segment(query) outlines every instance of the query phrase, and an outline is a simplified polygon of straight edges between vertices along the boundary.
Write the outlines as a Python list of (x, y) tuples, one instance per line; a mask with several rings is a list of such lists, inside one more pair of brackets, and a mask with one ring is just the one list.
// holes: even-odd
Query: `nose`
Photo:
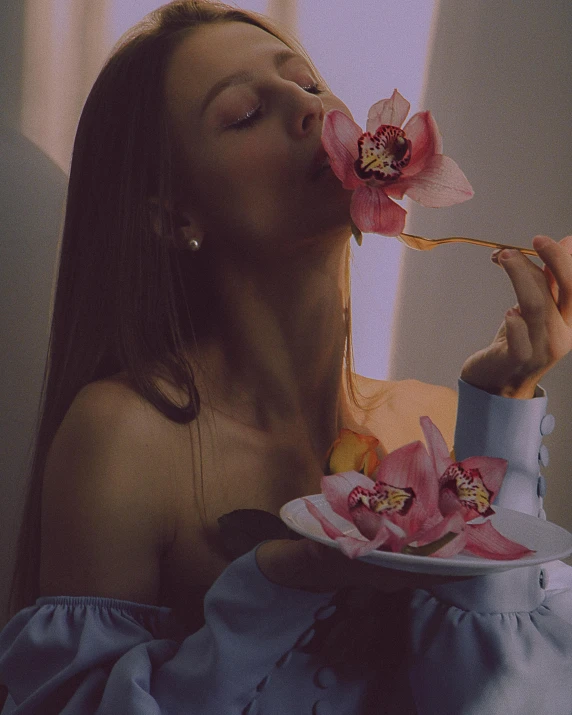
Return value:
[(323, 103), (319, 96), (315, 95), (300, 87), (298, 87), (293, 90), (290, 124), (291, 133), (296, 137), (301, 138), (316, 132), (316, 125), (321, 125), (325, 114)]

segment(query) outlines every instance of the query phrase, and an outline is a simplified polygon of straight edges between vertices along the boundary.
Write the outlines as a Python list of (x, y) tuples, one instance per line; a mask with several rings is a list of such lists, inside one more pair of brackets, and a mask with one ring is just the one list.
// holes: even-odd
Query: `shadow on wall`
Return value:
[[(0, 360), (0, 467), (2, 495), (0, 502), (1, 543), (0, 548), (0, 574), (11, 573), (12, 558), (38, 405), (48, 342), (49, 310), (57, 242), (67, 182), (65, 174), (31, 142), (15, 132), (1, 132), (0, 137), (0, 163), (1, 167), (0, 200), (0, 291), (1, 298), (0, 331), (3, 348)], [(7, 593), (8, 579), (2, 578), (0, 582), (0, 605), (3, 609)]]
[(63, 214), (67, 177), (60, 168), (18, 130), (21, 75), (21, 60), (25, 2), (0, 4), (0, 65), (3, 69), (0, 79), (0, 215), (0, 336), (2, 347), (0, 358), (0, 551), (0, 612), (3, 616), (9, 587), (18, 527), (30, 457), (48, 341), (50, 303), (58, 240)]

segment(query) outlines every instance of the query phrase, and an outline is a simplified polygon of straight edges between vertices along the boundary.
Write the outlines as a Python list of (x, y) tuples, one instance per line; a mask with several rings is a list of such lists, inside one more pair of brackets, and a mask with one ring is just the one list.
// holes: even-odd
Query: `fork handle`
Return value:
[(495, 249), (509, 249), (516, 250), (524, 254), (538, 257), (537, 252), (532, 249), (529, 249), (505, 244), (501, 244), (478, 239), (472, 239), (464, 237), (447, 237), (449, 238), (437, 239), (434, 241), (437, 243), (455, 243), (459, 242), (488, 247)]

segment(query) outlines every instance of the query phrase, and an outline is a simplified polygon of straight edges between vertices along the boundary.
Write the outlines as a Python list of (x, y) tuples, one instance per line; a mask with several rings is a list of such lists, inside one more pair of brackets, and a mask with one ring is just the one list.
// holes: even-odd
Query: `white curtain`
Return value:
[(23, 52), (22, 96), (20, 126), (23, 134), (36, 144), (64, 170), (68, 171), (77, 122), (84, 102), (110, 47), (109, 0), (25, 0), (25, 18)]

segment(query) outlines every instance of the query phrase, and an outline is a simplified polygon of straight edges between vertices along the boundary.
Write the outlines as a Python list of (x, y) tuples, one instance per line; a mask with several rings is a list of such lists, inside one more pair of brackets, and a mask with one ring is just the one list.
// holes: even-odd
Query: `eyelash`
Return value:
[[(255, 124), (260, 117), (261, 113), (261, 105), (258, 105), (257, 107), (247, 113), (244, 117), (229, 125), (226, 128), (238, 131), (246, 129)], [(324, 92), (323, 88), (319, 83), (315, 83), (301, 88), (312, 94), (318, 95)]]

